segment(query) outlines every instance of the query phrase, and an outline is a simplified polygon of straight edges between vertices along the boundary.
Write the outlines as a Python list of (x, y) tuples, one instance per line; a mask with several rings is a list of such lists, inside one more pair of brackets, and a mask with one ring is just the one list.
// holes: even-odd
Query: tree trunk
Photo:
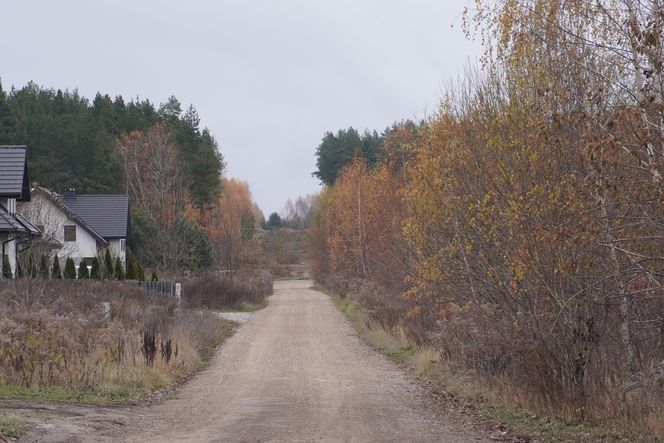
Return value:
[(367, 274), (366, 263), (365, 265), (364, 254), (363, 238), (362, 219), (361, 208), (362, 204), (361, 195), (361, 184), (360, 179), (358, 179), (357, 192), (357, 199), (358, 233), (359, 256), (362, 270), (362, 274), (365, 278)]

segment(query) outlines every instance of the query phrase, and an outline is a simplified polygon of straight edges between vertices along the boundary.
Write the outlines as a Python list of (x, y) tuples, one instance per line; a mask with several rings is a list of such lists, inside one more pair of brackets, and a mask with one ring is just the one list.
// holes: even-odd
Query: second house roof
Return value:
[(100, 235), (106, 239), (121, 238), (127, 238), (127, 233), (129, 208), (128, 195), (99, 195), (95, 194), (81, 195), (68, 195), (66, 192), (62, 199), (63, 204), (74, 214)]

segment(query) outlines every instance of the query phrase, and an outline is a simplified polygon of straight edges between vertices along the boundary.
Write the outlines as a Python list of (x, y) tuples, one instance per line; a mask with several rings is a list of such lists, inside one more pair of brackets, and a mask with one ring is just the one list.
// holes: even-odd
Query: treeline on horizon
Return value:
[(207, 128), (200, 128), (200, 119), (196, 110), (192, 105), (184, 112), (179, 101), (173, 95), (163, 104), (156, 106), (148, 100), (126, 100), (121, 96), (112, 97), (98, 92), (92, 101), (79, 95), (78, 91), (65, 91), (42, 87), (32, 82), (19, 89), (13, 87), (7, 92), (0, 87), (0, 144), (28, 145), (31, 178), (42, 185), (60, 192), (71, 187), (82, 193), (121, 193), (127, 191), (122, 162), (116, 148), (118, 138), (133, 131), (144, 131), (159, 123), (165, 124), (174, 133), (185, 170), (187, 187), (197, 207), (213, 203), (219, 190), (223, 160), (217, 148), (217, 143)]
[(114, 98), (98, 93), (91, 101), (73, 91), (45, 88), (31, 82), (19, 89), (12, 88), (7, 92), (0, 87), (0, 144), (28, 145), (30, 179), (41, 186), (61, 192), (73, 188), (79, 193), (128, 193), (131, 199), (132, 221), (131, 252), (147, 266), (172, 273), (187, 271), (199, 272), (213, 264), (215, 245), (211, 243), (210, 221), (214, 218), (207, 213), (217, 211), (222, 194), (222, 174), (224, 163), (215, 139), (207, 128), (201, 128), (198, 113), (192, 105), (185, 112), (174, 96), (158, 107), (148, 100), (126, 100), (119, 96)]
[(399, 122), (382, 135), (350, 129), (326, 134), (318, 148), (316, 175), (324, 185), (311, 228), (312, 271), (318, 281), (344, 295), (357, 297), (374, 321), (396, 334), (405, 334), (414, 346), (434, 348), (448, 367), (480, 381), (506, 403), (525, 407), (528, 411), (595, 423), (627, 423), (631, 429), (662, 434), (664, 402), (664, 175), (664, 9), (660, 3), (607, 1), (602, 9), (589, 2), (571, 2), (563, 9), (556, 0), (477, 2), (477, 11), (465, 14), (466, 29), (480, 34), (488, 44), (481, 70), (469, 70), (464, 81), (446, 91), (436, 115), (421, 123)]

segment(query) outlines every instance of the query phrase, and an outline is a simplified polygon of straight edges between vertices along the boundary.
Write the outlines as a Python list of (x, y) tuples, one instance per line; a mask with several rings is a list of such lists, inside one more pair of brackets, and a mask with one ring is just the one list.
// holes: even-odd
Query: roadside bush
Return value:
[(92, 263), (90, 273), (90, 278), (97, 280), (101, 279), (101, 272), (99, 259), (95, 256), (92, 261)]
[(76, 279), (76, 273), (75, 264), (74, 260), (70, 257), (68, 257), (65, 263), (65, 269), (64, 267), (63, 277), (66, 279)]
[(55, 255), (53, 259), (53, 264), (51, 274), (51, 278), (54, 279), (60, 279), (62, 278), (62, 274), (60, 266), (59, 258)]
[(115, 263), (115, 270), (114, 275), (115, 279), (120, 281), (125, 279), (125, 272), (124, 267), (119, 257), (117, 257)]
[(192, 308), (223, 309), (234, 308), (238, 309), (251, 305), (262, 305), (267, 297), (273, 293), (273, 278), (269, 272), (263, 271), (250, 273), (241, 273), (234, 275), (220, 275), (216, 273), (208, 273), (184, 283), (184, 300), (185, 306)]
[(113, 277), (114, 271), (113, 262), (109, 247), (108, 249), (107, 247), (104, 256), (104, 278), (109, 279)]
[(90, 274), (87, 267), (86, 262), (82, 261), (79, 266), (78, 271), (78, 278), (81, 279), (88, 279), (90, 278)]

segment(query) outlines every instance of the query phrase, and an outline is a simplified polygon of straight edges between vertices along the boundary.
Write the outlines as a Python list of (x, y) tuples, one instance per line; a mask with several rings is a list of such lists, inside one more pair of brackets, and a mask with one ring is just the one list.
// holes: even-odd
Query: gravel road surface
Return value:
[(275, 292), (266, 308), (253, 314), (221, 348), (209, 367), (167, 399), (156, 405), (124, 408), (84, 407), (69, 407), (49, 416), (49, 421), (26, 437), (24, 441), (48, 441), (209, 442), (301, 442), (324, 441), (393, 442), (485, 441), (485, 437), (462, 416), (447, 411), (426, 390), (408, 378), (401, 368), (360, 341), (349, 323), (335, 307), (329, 297), (311, 288), (311, 281), (276, 281)]

